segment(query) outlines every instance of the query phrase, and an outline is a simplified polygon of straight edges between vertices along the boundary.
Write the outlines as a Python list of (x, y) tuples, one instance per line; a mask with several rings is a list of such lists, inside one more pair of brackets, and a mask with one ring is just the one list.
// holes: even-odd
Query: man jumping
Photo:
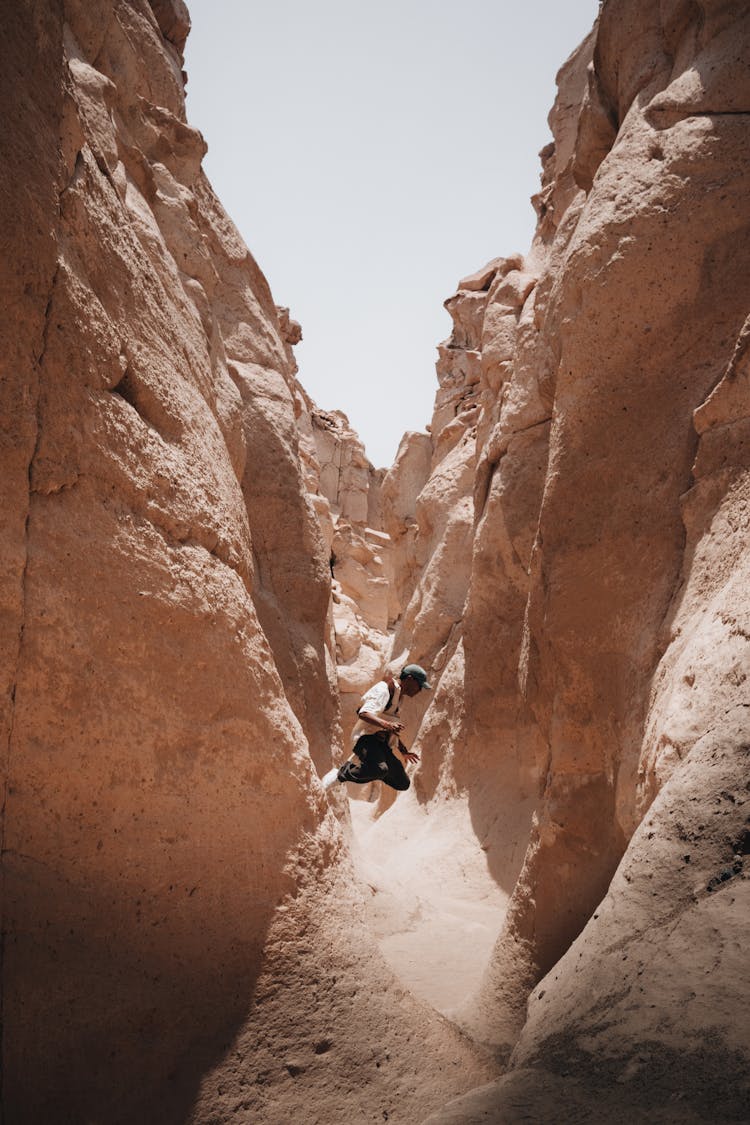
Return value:
[(409, 789), (410, 781), (402, 762), (394, 752), (397, 748), (408, 762), (418, 762), (418, 755), (409, 751), (399, 738), (404, 725), (397, 717), (402, 695), (413, 698), (422, 690), (431, 690), (425, 670), (417, 664), (407, 664), (399, 675), (398, 683), (389, 672), (365, 693), (357, 712), (358, 718), (351, 735), (353, 753), (359, 761), (348, 760), (341, 768), (332, 768), (322, 779), (323, 788), (328, 789), (336, 782), (350, 781), (358, 785), (379, 780), (397, 790)]

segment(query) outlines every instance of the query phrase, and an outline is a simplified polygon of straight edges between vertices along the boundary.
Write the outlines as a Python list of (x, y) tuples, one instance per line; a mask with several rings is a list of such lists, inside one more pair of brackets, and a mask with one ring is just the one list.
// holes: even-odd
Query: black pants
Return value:
[(339, 781), (348, 781), (358, 784), (363, 784), (378, 780), (397, 790), (403, 791), (409, 788), (410, 780), (403, 765), (390, 748), (386, 740), (375, 734), (365, 734), (360, 737), (354, 747), (354, 751), (361, 764), (347, 762), (339, 769), (338, 776)]

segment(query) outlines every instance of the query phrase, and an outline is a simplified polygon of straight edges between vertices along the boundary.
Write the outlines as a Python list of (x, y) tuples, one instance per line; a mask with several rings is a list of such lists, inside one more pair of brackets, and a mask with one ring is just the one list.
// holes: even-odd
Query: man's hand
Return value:
[(399, 733), (403, 728), (404, 724), (397, 720), (392, 720), (382, 719), (375, 715), (365, 711), (358, 711), (358, 718), (373, 726), (378, 730), (389, 734), (394, 733)]
[(419, 755), (408, 750), (406, 746), (399, 740), (399, 750), (409, 763), (419, 762)]

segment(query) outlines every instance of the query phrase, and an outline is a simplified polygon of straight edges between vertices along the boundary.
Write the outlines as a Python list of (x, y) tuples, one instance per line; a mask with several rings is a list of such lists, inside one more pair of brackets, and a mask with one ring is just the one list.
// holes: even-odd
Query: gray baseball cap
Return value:
[(431, 686), (427, 680), (427, 674), (423, 668), (417, 664), (407, 664), (400, 673), (400, 678), (402, 679), (409, 676), (415, 679), (419, 683), (421, 690), (431, 690)]

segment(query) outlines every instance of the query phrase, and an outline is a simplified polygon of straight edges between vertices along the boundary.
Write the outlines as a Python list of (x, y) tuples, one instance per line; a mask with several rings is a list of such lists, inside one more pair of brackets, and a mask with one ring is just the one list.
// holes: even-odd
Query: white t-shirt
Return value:
[[(366, 712), (378, 718), (391, 719), (397, 715), (400, 701), (401, 689), (400, 684), (396, 681), (392, 702), (390, 708), (386, 713), (389, 701), (389, 690), (386, 681), (379, 681), (370, 688), (363, 696), (358, 710)], [(363, 734), (376, 734), (380, 728), (375, 727), (363, 720), (358, 718), (351, 732), (351, 742), (353, 747)], [(397, 734), (391, 734), (388, 738), (389, 745), (393, 748), (398, 745), (398, 738)]]

